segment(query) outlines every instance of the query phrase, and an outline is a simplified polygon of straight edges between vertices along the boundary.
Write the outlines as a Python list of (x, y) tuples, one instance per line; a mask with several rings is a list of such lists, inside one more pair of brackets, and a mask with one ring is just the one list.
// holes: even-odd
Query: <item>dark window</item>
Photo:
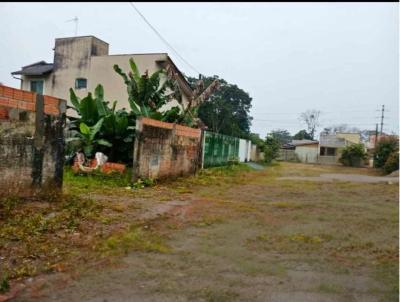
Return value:
[(30, 81), (30, 89), (33, 93), (34, 92), (38, 93), (43, 94), (43, 82), (44, 84), (43, 80), (34, 80)]
[(83, 78), (77, 78), (75, 82), (75, 87), (76, 89), (80, 89), (87, 88), (87, 79)]
[(336, 149), (334, 148), (327, 148), (327, 155), (330, 156), (335, 156), (336, 154)]
[(320, 155), (323, 156), (325, 155), (325, 147), (321, 147), (320, 150)]

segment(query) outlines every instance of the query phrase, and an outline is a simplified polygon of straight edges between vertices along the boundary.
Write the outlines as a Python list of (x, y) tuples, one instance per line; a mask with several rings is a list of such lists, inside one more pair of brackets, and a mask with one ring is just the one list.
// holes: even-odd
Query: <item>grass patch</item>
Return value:
[(399, 301), (399, 266), (398, 260), (393, 261), (380, 261), (376, 267), (375, 272), (375, 278), (383, 283), (387, 286), (387, 290), (384, 295), (384, 297), (381, 301), (385, 301), (389, 302), (393, 301)]
[(155, 232), (140, 226), (132, 225), (128, 231), (121, 234), (113, 235), (100, 244), (97, 249), (102, 253), (106, 255), (113, 254), (127, 253), (130, 251), (141, 251), (150, 252), (167, 253), (171, 250), (164, 242), (163, 238)]
[(121, 174), (120, 173), (104, 174), (99, 172), (95, 173), (75, 174), (69, 166), (64, 169), (64, 188), (68, 191), (75, 193), (99, 192), (104, 193), (112, 193), (112, 189), (118, 188), (122, 188), (132, 186), (132, 169), (128, 168), (125, 173)]
[(328, 283), (322, 283), (318, 286), (317, 290), (318, 292), (330, 294), (339, 294), (343, 292), (343, 288), (340, 286), (336, 284)]

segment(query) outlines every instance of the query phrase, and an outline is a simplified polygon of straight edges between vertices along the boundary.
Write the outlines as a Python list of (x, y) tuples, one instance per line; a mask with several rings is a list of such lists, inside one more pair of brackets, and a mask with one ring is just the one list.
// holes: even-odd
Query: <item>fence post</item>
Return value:
[(32, 181), (32, 185), (35, 187), (40, 187), (42, 182), (42, 176), (44, 153), (43, 149), (44, 145), (44, 133), (45, 129), (44, 120), (44, 99), (43, 95), (39, 94), (35, 94), (35, 111), (36, 109), (35, 118), (35, 129), (33, 149), (32, 170), (32, 175), (31, 173)]
[(136, 120), (135, 135), (133, 147), (133, 156), (132, 177), (132, 181), (135, 182), (138, 180), (140, 171), (140, 140), (142, 139), (141, 135), (143, 126), (142, 125), (142, 119), (143, 118), (139, 117)]
[(200, 147), (200, 153), (201, 165), (201, 169), (204, 169), (204, 161), (205, 145), (205, 130), (203, 129), (201, 129)]

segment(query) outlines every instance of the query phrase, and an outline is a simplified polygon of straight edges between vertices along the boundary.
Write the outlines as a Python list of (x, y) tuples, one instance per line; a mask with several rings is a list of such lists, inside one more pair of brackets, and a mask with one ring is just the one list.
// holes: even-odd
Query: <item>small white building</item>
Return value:
[(317, 141), (305, 140), (293, 140), (291, 144), (295, 145), (295, 153), (297, 157), (301, 162), (306, 163), (317, 163), (318, 161), (319, 147), (319, 142)]

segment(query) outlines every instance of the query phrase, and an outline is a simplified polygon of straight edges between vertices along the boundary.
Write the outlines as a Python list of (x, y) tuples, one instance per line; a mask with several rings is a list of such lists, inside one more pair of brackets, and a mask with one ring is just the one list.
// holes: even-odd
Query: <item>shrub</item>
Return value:
[(366, 157), (367, 155), (365, 151), (364, 146), (361, 144), (355, 144), (347, 146), (342, 150), (341, 158), (339, 160), (343, 165), (348, 166), (360, 166), (362, 162)]
[(264, 159), (266, 163), (271, 163), (273, 159), (277, 158), (279, 154), (279, 150), (280, 146), (279, 141), (275, 138), (271, 136), (268, 136), (266, 139), (264, 150)]
[(399, 169), (399, 156), (398, 151), (393, 151), (388, 157), (383, 167), (383, 168), (386, 173), (390, 173)]
[(383, 168), (388, 159), (391, 154), (392, 153), (397, 151), (397, 153), (399, 149), (398, 138), (395, 136), (388, 136), (390, 137), (385, 137), (380, 140), (377, 144), (374, 155), (374, 163), (375, 167), (379, 168)]

